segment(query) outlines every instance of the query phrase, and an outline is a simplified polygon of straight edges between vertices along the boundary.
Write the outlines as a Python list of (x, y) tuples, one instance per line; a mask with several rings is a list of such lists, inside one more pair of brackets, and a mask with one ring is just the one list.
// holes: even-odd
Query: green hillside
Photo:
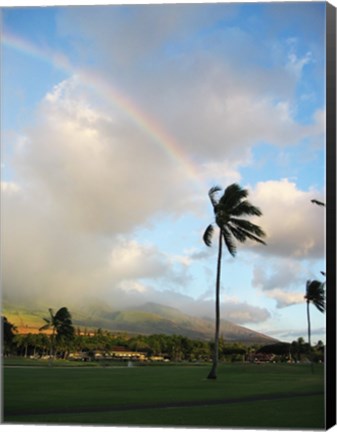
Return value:
[[(214, 337), (214, 323), (211, 319), (194, 317), (186, 314), (177, 309), (159, 304), (149, 302), (141, 306), (126, 310), (112, 310), (105, 304), (93, 304), (93, 307), (82, 307), (77, 310), (71, 309), (73, 324), (77, 327), (91, 329), (99, 328), (111, 331), (141, 334), (158, 334), (162, 333), (168, 335), (177, 334), (191, 338), (208, 340)], [(47, 314), (48, 306), (43, 310), (29, 310), (22, 307), (16, 307), (7, 303), (3, 307), (2, 314), (18, 327), (19, 332), (37, 331), (44, 324), (43, 319)], [(274, 342), (275, 339), (236, 324), (222, 320), (220, 333), (226, 341), (236, 341), (246, 343), (263, 343)]]

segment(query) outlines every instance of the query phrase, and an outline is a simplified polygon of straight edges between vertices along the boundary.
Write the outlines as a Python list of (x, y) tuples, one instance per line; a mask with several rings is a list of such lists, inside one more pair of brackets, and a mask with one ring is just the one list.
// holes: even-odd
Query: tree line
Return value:
[[(50, 310), (50, 318), (44, 320), (49, 320), (39, 333), (17, 334), (15, 326), (8, 321), (6, 317), (2, 317), (3, 339), (3, 356), (16, 356), (36, 358), (58, 358), (67, 359), (72, 353), (82, 353), (88, 359), (95, 360), (95, 353), (100, 353), (103, 357), (118, 348), (137, 353), (144, 353), (146, 357), (161, 356), (169, 361), (207, 362), (211, 361), (214, 350), (214, 341), (195, 340), (185, 336), (177, 335), (154, 334), (148, 335), (132, 335), (125, 333), (115, 333), (100, 329), (90, 332), (73, 327), (70, 318), (70, 313), (63, 311), (54, 315)], [(302, 361), (310, 357), (315, 361), (324, 361), (324, 346), (321, 341), (313, 349), (301, 338), (291, 343), (279, 343), (264, 345), (247, 345), (241, 342), (227, 342), (220, 336), (218, 343), (218, 357), (221, 362), (238, 362), (248, 361), (252, 362), (267, 361), (283, 362), (296, 361)], [(67, 325), (60, 325), (55, 318), (62, 316), (66, 317)], [(55, 327), (50, 335), (42, 332), (50, 328), (54, 322)]]

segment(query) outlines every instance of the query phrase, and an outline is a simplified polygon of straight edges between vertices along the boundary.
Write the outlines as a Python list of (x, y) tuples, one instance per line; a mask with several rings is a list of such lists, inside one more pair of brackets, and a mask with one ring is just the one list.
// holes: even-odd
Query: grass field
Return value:
[(181, 366), (117, 367), (28, 367), (3, 367), (3, 393), (4, 397), (3, 422), (8, 423), (110, 425), (218, 427), (316, 429), (324, 429), (324, 366), (315, 364), (315, 370), (313, 375), (308, 365), (262, 364), (229, 364), (220, 366), (218, 379), (214, 381), (206, 379), (209, 367), (188, 365)]

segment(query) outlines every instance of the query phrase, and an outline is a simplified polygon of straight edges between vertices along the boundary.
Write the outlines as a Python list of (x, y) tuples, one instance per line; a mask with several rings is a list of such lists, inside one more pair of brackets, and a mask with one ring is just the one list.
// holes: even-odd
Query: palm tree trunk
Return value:
[(309, 309), (310, 303), (309, 299), (308, 301), (307, 299), (307, 311), (308, 329), (308, 335), (309, 353), (309, 358), (311, 370), (311, 373), (314, 373), (313, 363), (311, 349), (311, 330), (310, 313)]
[(52, 331), (51, 340), (50, 338), (51, 343), (50, 348), (50, 357), (53, 358), (54, 358), (55, 354), (55, 326), (53, 326)]
[(307, 299), (307, 314), (308, 330), (308, 339), (309, 347), (311, 347), (311, 325), (310, 318), (309, 305), (310, 303)]
[(216, 291), (215, 314), (215, 333), (214, 344), (213, 363), (212, 368), (207, 378), (210, 379), (217, 379), (217, 371), (219, 352), (219, 341), (220, 319), (220, 291), (221, 269), (222, 247), (222, 231), (220, 228), (219, 239), (218, 255), (217, 266)]

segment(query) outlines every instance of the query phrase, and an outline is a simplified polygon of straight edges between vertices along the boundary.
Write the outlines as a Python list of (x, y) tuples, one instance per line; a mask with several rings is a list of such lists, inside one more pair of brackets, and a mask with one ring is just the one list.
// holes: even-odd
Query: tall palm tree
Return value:
[[(236, 254), (236, 241), (243, 243), (248, 239), (264, 244), (266, 243), (261, 238), (266, 236), (261, 228), (247, 220), (241, 218), (247, 216), (261, 216), (262, 212), (247, 200), (248, 193), (247, 189), (243, 189), (235, 183), (227, 187), (220, 199), (217, 198), (217, 193), (223, 190), (218, 186), (212, 187), (209, 191), (208, 195), (212, 204), (215, 217), (215, 222), (219, 229), (217, 266), (216, 287), (215, 318), (215, 338), (212, 368), (208, 376), (209, 379), (216, 379), (217, 375), (219, 344), (220, 310), (220, 288), (221, 270), (222, 248), (224, 242), (229, 253), (234, 257)], [(212, 243), (212, 239), (214, 232), (214, 227), (211, 223), (204, 232), (203, 239), (206, 245), (210, 247)]]
[(310, 311), (310, 303), (312, 303), (320, 312), (324, 313), (325, 309), (325, 299), (324, 284), (319, 281), (315, 280), (308, 280), (306, 283), (306, 293), (304, 297), (306, 299), (307, 307), (307, 311), (308, 333), (308, 337), (309, 349), (311, 346), (311, 332)]

